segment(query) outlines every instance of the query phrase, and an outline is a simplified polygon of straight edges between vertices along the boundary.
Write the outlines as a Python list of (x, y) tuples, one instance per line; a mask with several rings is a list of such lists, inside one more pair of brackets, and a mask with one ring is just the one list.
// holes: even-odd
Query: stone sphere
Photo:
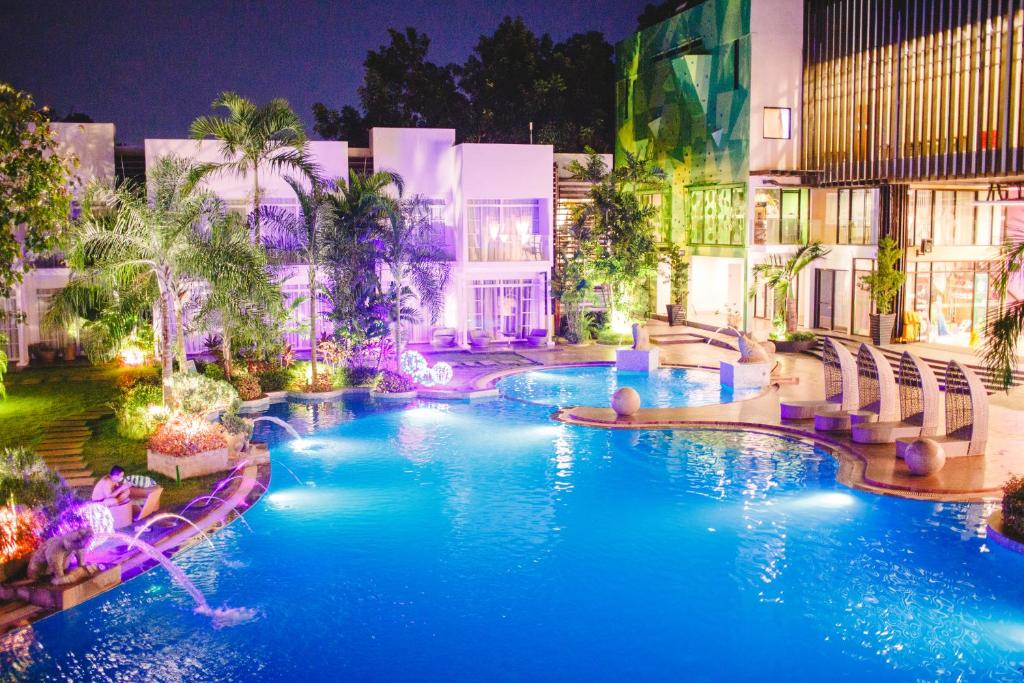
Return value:
[(617, 390), (612, 396), (611, 406), (618, 416), (623, 417), (627, 417), (635, 415), (641, 407), (641, 401), (638, 392), (634, 389), (628, 387), (624, 387)]
[(939, 472), (944, 466), (946, 459), (942, 446), (934, 440), (926, 438), (916, 440), (907, 447), (904, 454), (906, 464), (911, 473), (920, 476), (928, 476)]

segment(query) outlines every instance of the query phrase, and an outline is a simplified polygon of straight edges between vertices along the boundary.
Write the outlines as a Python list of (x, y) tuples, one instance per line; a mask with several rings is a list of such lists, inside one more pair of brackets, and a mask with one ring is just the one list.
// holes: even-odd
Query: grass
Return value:
[[(0, 447), (23, 445), (32, 449), (38, 444), (46, 428), (54, 421), (75, 416), (84, 411), (109, 404), (121, 394), (115, 384), (118, 377), (130, 371), (116, 367), (96, 367), (79, 364), (65, 366), (58, 364), (9, 373), (6, 378), (8, 398), (0, 403)], [(120, 465), (130, 474), (144, 474), (152, 477), (165, 488), (161, 500), (161, 507), (172, 508), (184, 504), (198, 495), (208, 493), (220, 477), (216, 475), (178, 482), (147, 470), (145, 442), (129, 440), (117, 434), (115, 419), (111, 416), (91, 423), (93, 435), (83, 446), (82, 458), (98, 477), (115, 465)]]

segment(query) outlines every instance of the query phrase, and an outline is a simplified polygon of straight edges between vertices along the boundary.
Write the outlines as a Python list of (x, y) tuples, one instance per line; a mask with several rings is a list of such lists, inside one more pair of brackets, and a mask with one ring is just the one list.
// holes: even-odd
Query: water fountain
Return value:
[(260, 416), (252, 419), (253, 423), (264, 421), (268, 421), (281, 427), (295, 439), (301, 441), (302, 439), (301, 435), (287, 422), (274, 416)]
[(195, 612), (211, 618), (217, 627), (235, 624), (250, 620), (256, 615), (256, 611), (250, 608), (211, 608), (205, 596), (194, 584), (181, 569), (157, 549), (145, 542), (121, 532), (108, 532), (101, 535), (103, 541), (113, 539), (126, 542), (130, 546), (136, 546), (148, 557), (157, 562), (166, 569), (176, 583), (192, 597), (196, 604)]
[[(149, 519), (142, 527), (138, 528), (134, 537), (138, 541), (142, 534), (149, 530), (155, 524), (163, 520), (172, 519), (176, 519), (184, 522), (190, 526), (208, 543), (211, 548), (215, 547), (210, 537), (192, 521), (181, 515), (172, 513), (160, 513)], [(136, 544), (135, 543), (129, 545), (129, 550)]]

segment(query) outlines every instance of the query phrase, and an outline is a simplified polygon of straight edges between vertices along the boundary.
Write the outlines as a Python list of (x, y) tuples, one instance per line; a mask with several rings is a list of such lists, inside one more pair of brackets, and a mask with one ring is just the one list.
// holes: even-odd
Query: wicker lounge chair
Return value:
[[(985, 386), (976, 374), (958, 361), (950, 360), (947, 366), (945, 377), (945, 401), (946, 435), (929, 437), (941, 444), (947, 458), (980, 455), (984, 455), (988, 433), (988, 398)], [(896, 440), (897, 456), (903, 457), (905, 450), (916, 438), (901, 438)]]
[(822, 360), (825, 388), (825, 400), (812, 401), (789, 401), (780, 403), (780, 412), (782, 420), (812, 419), (816, 413), (834, 410), (854, 410), (858, 408), (858, 379), (856, 361), (848, 349), (827, 336), (823, 342)]
[(815, 414), (815, 430), (820, 431), (847, 431), (856, 423), (881, 421), (889, 422), (898, 420), (899, 414), (898, 393), (895, 379), (892, 369), (884, 355), (877, 349), (866, 344), (861, 344), (856, 358), (858, 397), (856, 410), (834, 410), (820, 411)]
[(531, 330), (527, 338), (527, 342), (530, 347), (537, 347), (546, 346), (548, 334), (546, 328), (537, 328)]
[(877, 443), (892, 443), (901, 438), (915, 439), (921, 436), (934, 436), (938, 431), (941, 398), (938, 382), (932, 369), (918, 357), (908, 352), (904, 352), (901, 357), (899, 368), (898, 382), (900, 413), (900, 421), (879, 420), (873, 423), (860, 423), (852, 425), (851, 434), (853, 442), (868, 444)]

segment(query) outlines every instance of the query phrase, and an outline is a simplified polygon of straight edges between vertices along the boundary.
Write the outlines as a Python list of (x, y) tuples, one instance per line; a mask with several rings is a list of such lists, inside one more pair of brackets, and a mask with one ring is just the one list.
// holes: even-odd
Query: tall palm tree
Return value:
[(427, 205), (419, 196), (397, 202), (397, 210), (389, 211), (378, 232), (377, 240), (380, 260), (389, 270), (393, 283), (390, 290), (393, 297), (393, 307), (392, 311), (394, 347), (397, 362), (402, 352), (401, 323), (403, 315), (403, 303), (411, 286), (421, 306), (425, 306), (430, 315), (431, 323), (436, 320), (443, 304), (443, 297), (449, 281), (450, 267), (447, 254), (432, 232)]
[(813, 242), (799, 247), (786, 261), (776, 260), (759, 263), (753, 267), (753, 280), (748, 297), (753, 298), (760, 283), (766, 284), (777, 297), (785, 302), (785, 324), (787, 333), (796, 331), (798, 318), (795, 297), (791, 296), (800, 272), (813, 262), (827, 255), (830, 251), (817, 242)]
[[(175, 355), (181, 368), (185, 363), (182, 308), (192, 280), (217, 272), (223, 277), (242, 277), (238, 270), (246, 268), (247, 259), (240, 244), (213, 244), (208, 238), (210, 225), (222, 219), (226, 207), (210, 193), (198, 190), (189, 180), (193, 167), (189, 162), (171, 157), (159, 159), (149, 176), (149, 198), (141, 187), (126, 181), (115, 189), (96, 188), (72, 239), (69, 263), (73, 269), (72, 282), (79, 278), (124, 288), (137, 283), (140, 277), (149, 280), (154, 286), (159, 309), (164, 401), (171, 403), (170, 383)], [(91, 210), (94, 204), (101, 206), (103, 211)]]
[(301, 121), (286, 100), (277, 97), (261, 107), (233, 92), (226, 91), (213, 101), (212, 108), (226, 108), (227, 116), (206, 115), (198, 118), (191, 124), (190, 135), (194, 139), (214, 138), (220, 142), (222, 161), (197, 165), (193, 174), (193, 182), (213, 173), (226, 173), (251, 179), (253, 184), (252, 203), (255, 241), (261, 242), (259, 210), (261, 197), (260, 168), (265, 167), (273, 171), (298, 173), (312, 179), (317, 175), (318, 169), (308, 156), (306, 135)]
[(326, 188), (320, 183), (314, 182), (311, 189), (307, 191), (301, 182), (288, 175), (286, 180), (298, 200), (299, 210), (297, 214), (275, 207), (262, 207), (259, 212), (267, 222), (277, 228), (278, 233), (270, 243), (274, 251), (285, 251), (295, 253), (307, 268), (308, 284), (308, 297), (310, 308), (310, 324), (309, 328), (311, 372), (313, 381), (317, 378), (317, 361), (319, 274), (327, 259), (331, 245), (329, 240), (331, 229), (332, 212), (327, 199)]

